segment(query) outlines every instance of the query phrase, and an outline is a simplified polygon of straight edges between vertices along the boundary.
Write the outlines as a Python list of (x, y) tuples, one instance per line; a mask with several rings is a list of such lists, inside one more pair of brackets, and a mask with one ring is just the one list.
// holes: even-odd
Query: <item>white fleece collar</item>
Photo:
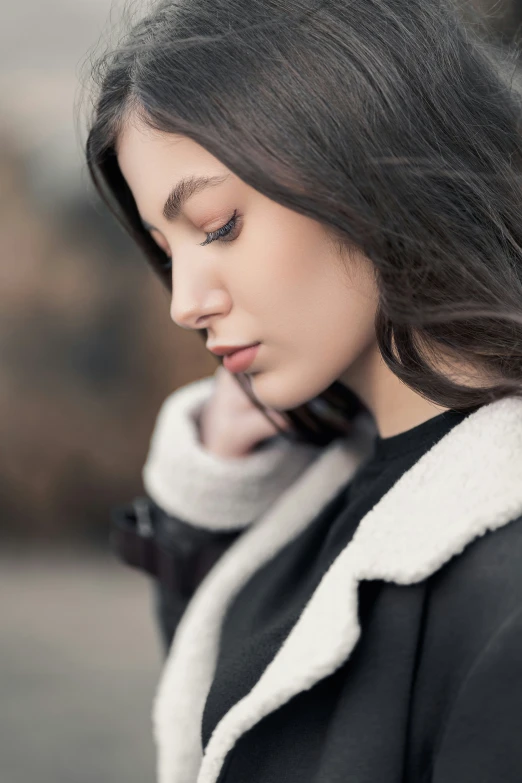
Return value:
[(154, 711), (155, 734), (159, 752), (158, 783), (216, 783), (225, 757), (240, 737), (265, 716), (337, 669), (350, 655), (361, 633), (357, 618), (358, 584), (361, 580), (380, 579), (406, 585), (421, 581), (433, 574), (477, 537), (502, 526), (522, 514), (522, 399), (511, 397), (482, 407), (462, 421), (425, 454), (392, 488), (361, 521), (355, 535), (328, 570), (278, 653), (250, 692), (229, 710), (217, 725), (202, 758), (201, 717), (216, 663), (220, 628), (227, 606), (252, 574), (304, 528), (351, 477), (357, 468), (361, 457), (351, 449), (349, 440), (335, 442), (297, 481), (261, 521), (244, 533), (211, 571), (192, 600), (179, 627), (160, 683)]
[(294, 443), (279, 436), (266, 441), (260, 449), (240, 458), (223, 458), (207, 450), (200, 441), (197, 421), (203, 405), (209, 400), (215, 388), (215, 377), (211, 376), (191, 383), (177, 390), (165, 400), (158, 415), (142, 474), (144, 489), (167, 513), (188, 521), (194, 526), (214, 530), (234, 530), (249, 526), (253, 520), (260, 519), (287, 487), (291, 486), (306, 467), (317, 458), (318, 449), (309, 445)]

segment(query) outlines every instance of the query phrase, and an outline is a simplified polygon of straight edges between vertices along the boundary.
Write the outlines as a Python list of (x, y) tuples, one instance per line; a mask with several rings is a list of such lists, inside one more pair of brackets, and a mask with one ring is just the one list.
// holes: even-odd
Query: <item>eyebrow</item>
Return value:
[[(163, 215), (168, 222), (174, 221), (179, 215), (186, 202), (194, 195), (209, 187), (217, 186), (230, 177), (230, 173), (222, 175), (217, 175), (210, 177), (204, 176), (183, 178), (172, 189), (167, 199), (163, 208)], [(142, 219), (143, 226), (148, 230), (152, 229), (155, 227)]]

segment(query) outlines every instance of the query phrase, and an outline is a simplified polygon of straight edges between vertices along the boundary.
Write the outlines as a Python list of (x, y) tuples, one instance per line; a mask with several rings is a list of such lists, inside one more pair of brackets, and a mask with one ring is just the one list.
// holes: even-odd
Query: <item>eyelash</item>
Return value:
[[(226, 224), (215, 231), (208, 234), (206, 240), (199, 245), (205, 246), (217, 240), (228, 242), (233, 241), (234, 237), (233, 235), (231, 239), (221, 239), (225, 236), (229, 237), (237, 226), (238, 220), (237, 210), (235, 210), (233, 216)], [(162, 268), (166, 270), (170, 270), (172, 265), (172, 260), (169, 256), (166, 261), (162, 264)]]
[[(237, 209), (233, 215), (231, 219), (223, 226), (215, 231), (208, 234), (206, 240), (200, 244), (202, 247), (209, 244), (216, 240), (220, 240), (223, 236), (229, 236), (236, 226), (237, 222)], [(232, 237), (232, 239), (221, 240), (223, 241), (231, 241), (236, 237)]]

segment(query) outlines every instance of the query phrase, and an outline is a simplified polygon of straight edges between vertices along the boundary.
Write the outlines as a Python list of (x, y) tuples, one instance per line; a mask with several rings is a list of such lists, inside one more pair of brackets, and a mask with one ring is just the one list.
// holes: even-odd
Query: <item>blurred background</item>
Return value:
[[(166, 395), (180, 385), (213, 372), (216, 366), (198, 336), (176, 328), (169, 319), (169, 298), (125, 235), (104, 210), (89, 186), (73, 112), (90, 54), (111, 19), (117, 20), (124, 0), (0, 0), (0, 374), (0, 777), (1, 783), (110, 783), (154, 781), (154, 758), (150, 722), (151, 705), (162, 660), (161, 642), (154, 623), (152, 586), (147, 577), (119, 563), (108, 549), (110, 509), (142, 493), (141, 472), (158, 408)], [(513, 45), (521, 36), (522, 0), (467, 0), (467, 12), (485, 15), (491, 45)]]

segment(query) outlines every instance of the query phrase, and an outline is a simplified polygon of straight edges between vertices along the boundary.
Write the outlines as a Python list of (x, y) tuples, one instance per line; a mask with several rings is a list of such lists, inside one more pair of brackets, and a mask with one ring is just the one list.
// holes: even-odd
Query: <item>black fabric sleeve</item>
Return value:
[(447, 719), (433, 767), (432, 783), (520, 783), (522, 779), (522, 606), (500, 622), (486, 645), (476, 659), (455, 696), (452, 708)]
[(241, 533), (243, 529), (224, 532), (199, 528), (168, 514), (148, 496), (136, 498), (130, 503), (112, 510), (111, 547), (117, 556), (126, 563), (147, 573), (155, 579), (156, 608), (162, 637), (165, 647), (169, 647), (178, 623), (190, 599), (200, 583), (215, 563)]

